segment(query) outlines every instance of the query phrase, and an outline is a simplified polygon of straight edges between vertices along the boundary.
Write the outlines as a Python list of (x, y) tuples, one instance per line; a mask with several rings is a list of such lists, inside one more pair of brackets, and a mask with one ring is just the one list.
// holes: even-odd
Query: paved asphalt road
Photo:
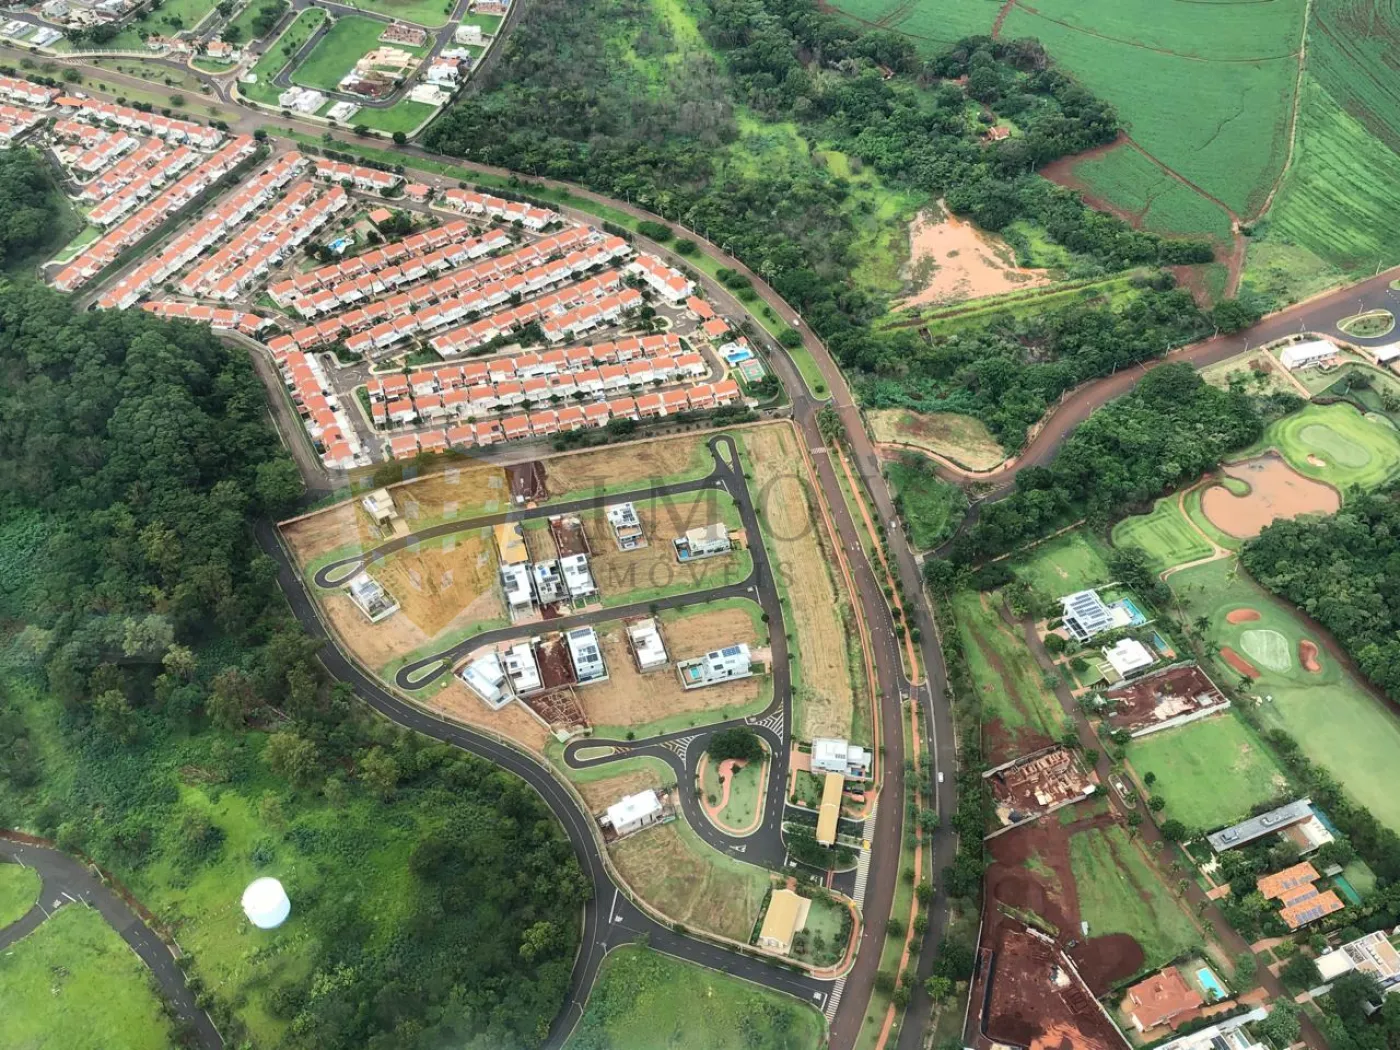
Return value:
[(183, 1024), (194, 1033), (200, 1046), (208, 1050), (220, 1050), (224, 1042), (206, 1011), (198, 1007), (173, 953), (116, 892), (98, 878), (83, 863), (58, 850), (0, 839), (0, 862), (20, 863), (35, 870), (42, 880), (40, 898), (34, 909), (15, 923), (0, 930), (0, 950), (5, 949), (40, 924), (60, 907), (83, 905), (95, 909), (132, 949), (150, 970), (162, 992)]

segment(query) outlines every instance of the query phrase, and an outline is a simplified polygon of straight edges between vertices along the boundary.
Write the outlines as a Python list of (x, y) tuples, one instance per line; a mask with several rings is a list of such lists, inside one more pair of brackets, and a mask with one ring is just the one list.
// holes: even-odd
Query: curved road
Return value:
[(59, 850), (0, 838), (0, 862), (19, 863), (32, 869), (42, 878), (39, 901), (25, 916), (0, 930), (0, 951), (7, 948), (42, 924), (57, 908), (81, 904), (97, 911), (148, 967), (181, 1022), (194, 1033), (200, 1046), (208, 1050), (221, 1050), (224, 1042), (207, 1012), (197, 1005), (174, 954), (117, 893), (78, 860)]

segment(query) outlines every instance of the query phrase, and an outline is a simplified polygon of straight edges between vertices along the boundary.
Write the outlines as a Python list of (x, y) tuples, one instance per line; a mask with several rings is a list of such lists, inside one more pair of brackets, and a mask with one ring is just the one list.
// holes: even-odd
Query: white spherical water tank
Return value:
[(281, 925), (288, 917), (290, 910), (290, 902), (280, 882), (276, 878), (264, 877), (256, 880), (248, 886), (242, 897), (242, 907), (249, 920), (260, 929), (274, 929)]

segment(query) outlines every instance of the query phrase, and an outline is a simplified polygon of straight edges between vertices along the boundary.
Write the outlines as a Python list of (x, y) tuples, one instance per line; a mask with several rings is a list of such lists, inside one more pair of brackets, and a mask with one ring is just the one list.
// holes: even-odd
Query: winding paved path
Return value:
[(41, 878), (40, 897), (34, 908), (16, 922), (0, 930), (0, 951), (7, 948), (42, 924), (58, 908), (80, 904), (96, 910), (146, 965), (182, 1023), (195, 1033), (199, 1045), (207, 1050), (221, 1050), (224, 1042), (207, 1012), (197, 1005), (174, 954), (118, 894), (79, 860), (53, 848), (0, 839), (0, 862), (20, 863), (34, 870)]

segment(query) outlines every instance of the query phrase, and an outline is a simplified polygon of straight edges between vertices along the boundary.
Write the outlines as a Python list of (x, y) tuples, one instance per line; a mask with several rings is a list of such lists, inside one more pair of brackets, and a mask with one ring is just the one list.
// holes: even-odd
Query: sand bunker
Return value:
[(1253, 609), (1247, 608), (1241, 608), (1232, 611), (1226, 615), (1226, 620), (1228, 624), (1237, 624), (1257, 621), (1261, 618), (1259, 612)]
[(1250, 493), (1237, 497), (1220, 484), (1209, 486), (1202, 495), (1202, 510), (1214, 525), (1230, 536), (1243, 539), (1252, 538), (1274, 520), (1312, 513), (1331, 514), (1340, 508), (1340, 497), (1334, 488), (1301, 476), (1276, 455), (1268, 455), (1223, 467), (1225, 474), (1250, 486)]
[(979, 230), (971, 223), (935, 208), (920, 212), (910, 226), (910, 259), (908, 271), (915, 292), (896, 306), (901, 308), (962, 301), (1024, 289), (1048, 283), (1049, 278), (1044, 272), (1017, 268), (1011, 249), (1002, 242)]
[(1318, 658), (1318, 646), (1310, 640), (1303, 639), (1298, 642), (1299, 660), (1301, 665), (1307, 672), (1316, 673), (1322, 671)]
[(1327, 461), (1313, 454), (1309, 454), (1306, 458), (1306, 461), (1312, 466), (1320, 468), (1324, 468), (1328, 466)]
[(1221, 647), (1220, 655), (1230, 667), (1241, 674), (1253, 679), (1260, 677), (1260, 671), (1229, 647)]

